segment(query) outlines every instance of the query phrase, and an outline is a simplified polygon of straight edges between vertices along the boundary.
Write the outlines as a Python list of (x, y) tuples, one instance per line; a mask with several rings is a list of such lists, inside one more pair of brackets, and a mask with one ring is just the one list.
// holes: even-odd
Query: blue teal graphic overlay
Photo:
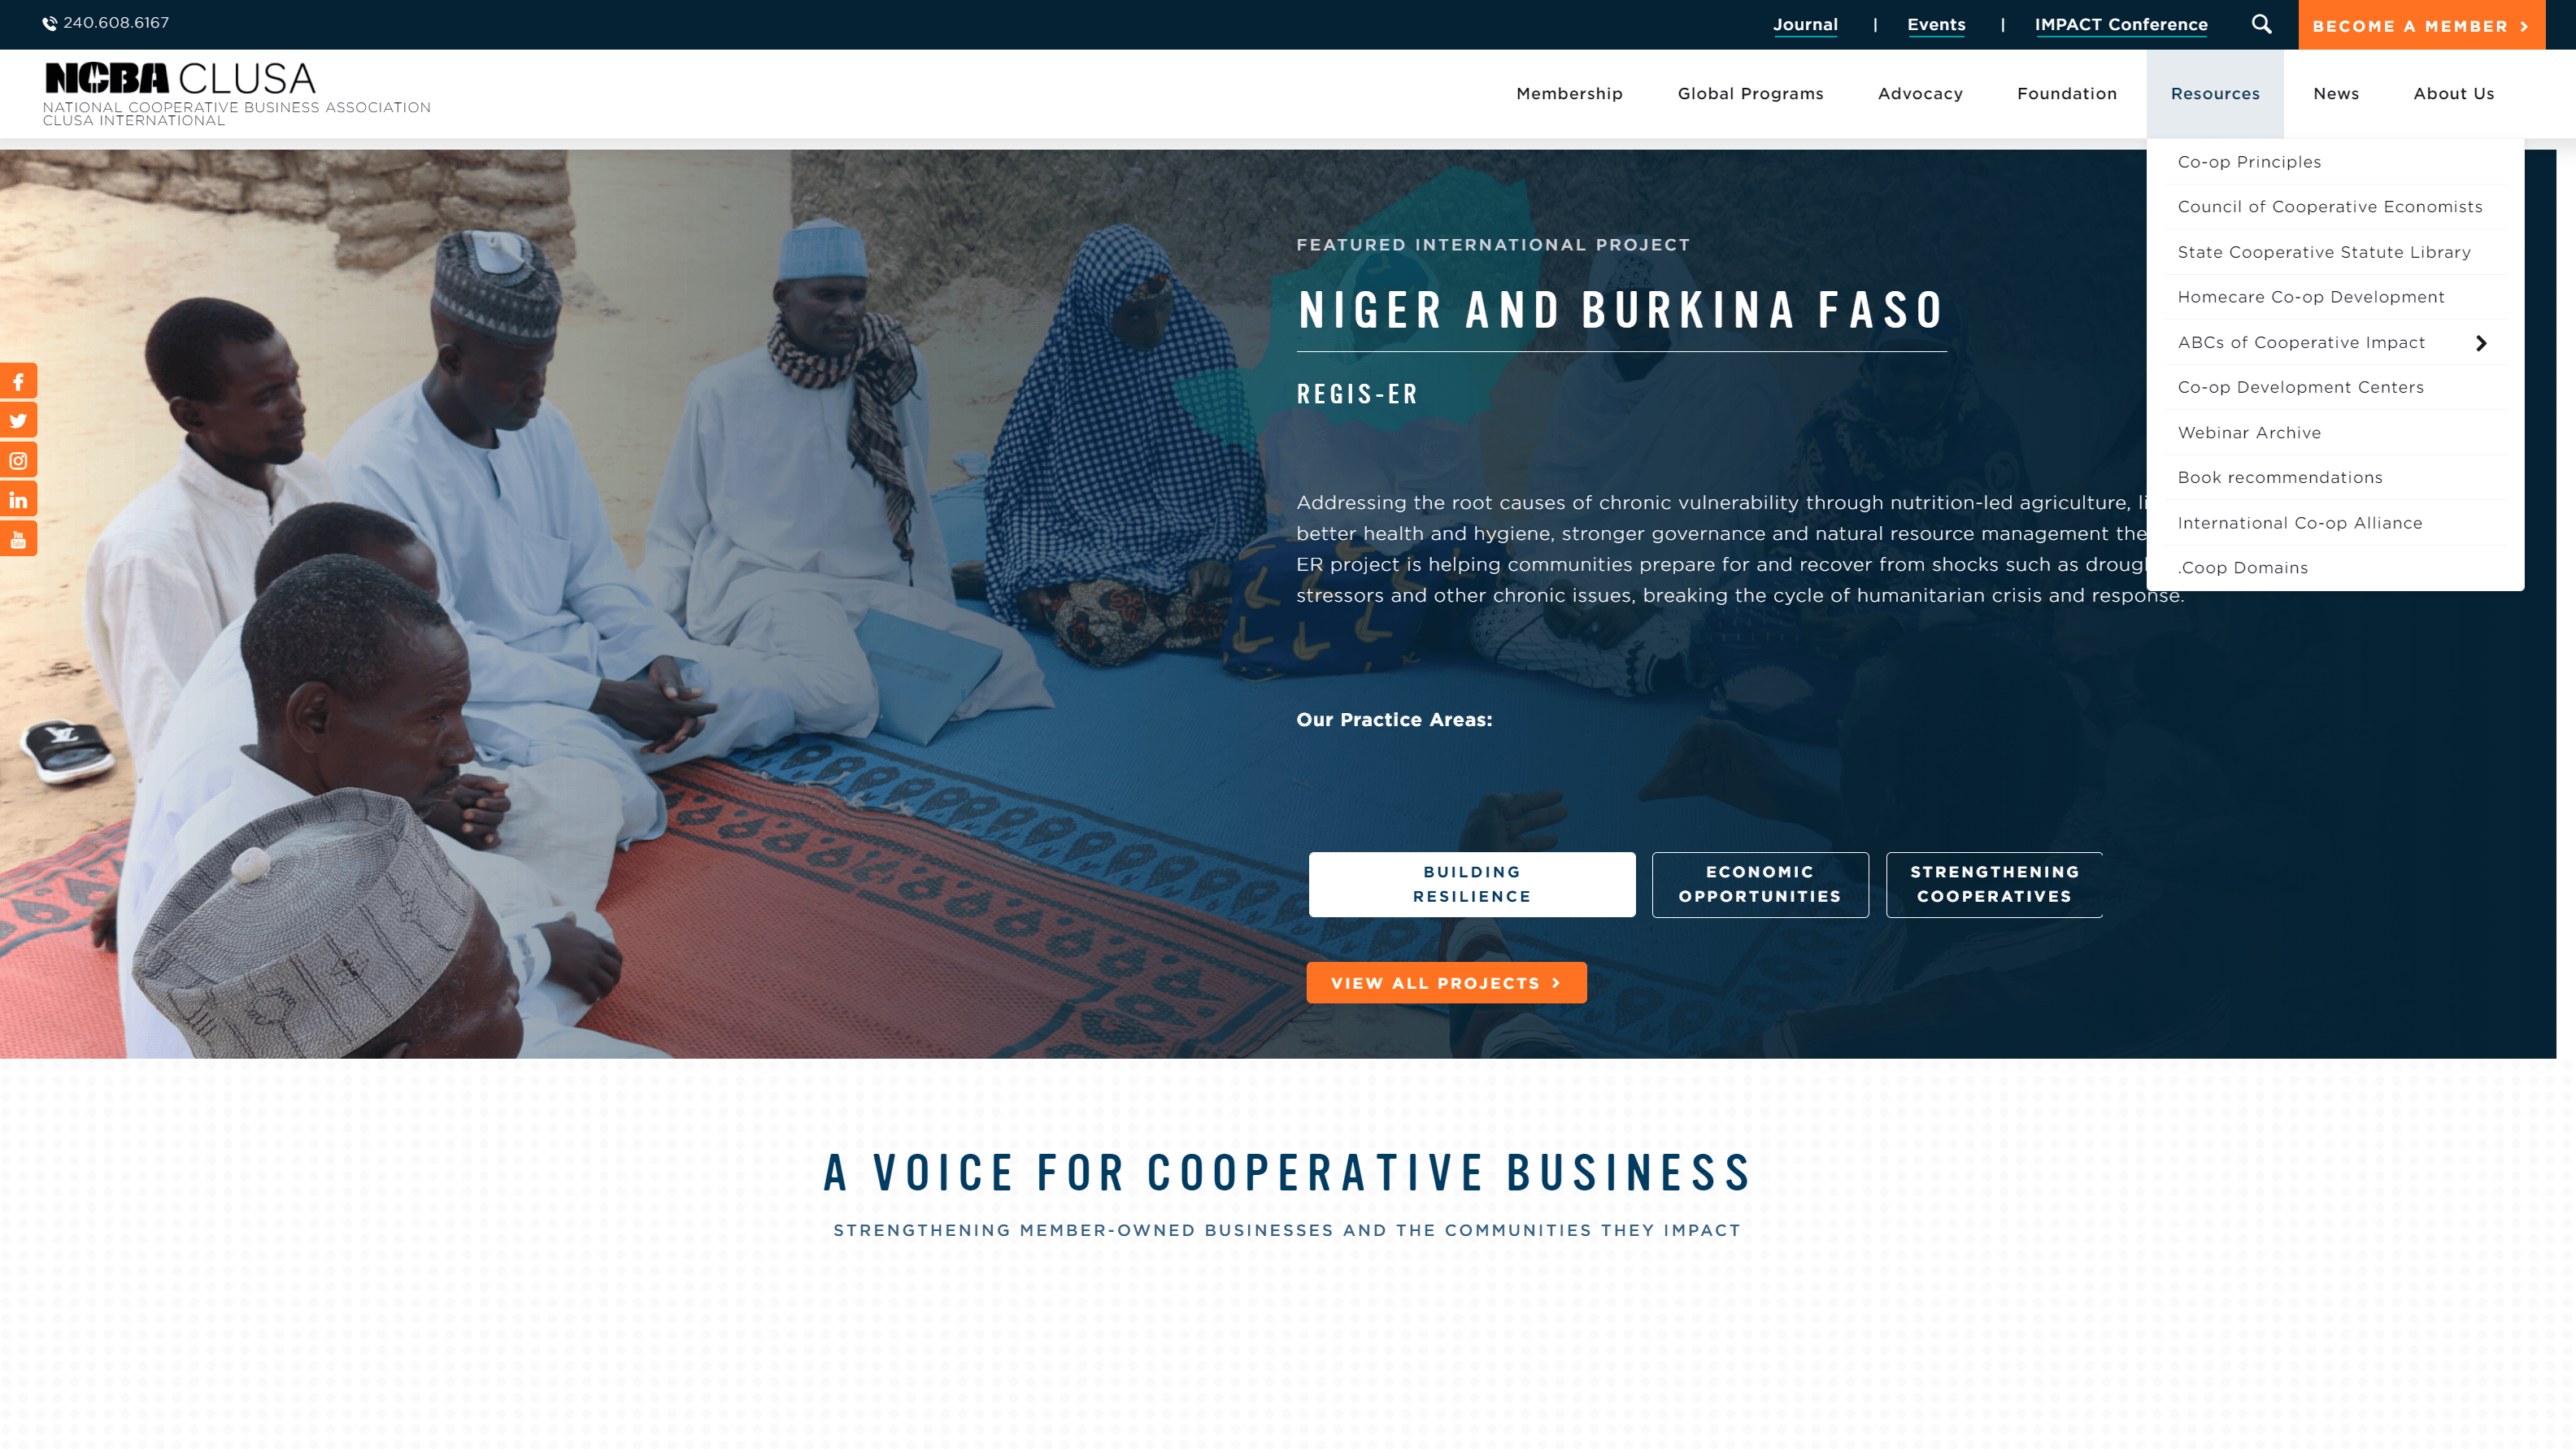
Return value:
[[(1481, 172), (1452, 167), (1345, 234), (1345, 248), (1323, 251), (1316, 264), (1272, 279), (1269, 344), (1259, 366), (1191, 377), (1179, 384), (1179, 396), (1196, 421), (1226, 441), (1252, 447), (1256, 438), (1234, 433), (1289, 407), (1317, 406), (1333, 424), (1356, 420), (1390, 431), (1423, 416), (1464, 424), (1490, 410), (1492, 392), (1513, 357), (1530, 343), (1540, 272), (1540, 253), (1522, 249), (1446, 249), (1449, 243), (1526, 245), (1535, 238), (1526, 183), (1504, 184)], [(1517, 325), (1503, 326), (1502, 297), (1517, 293), (1522, 307)], [(1247, 409), (1241, 414), (1227, 406), (1228, 384), (1238, 379)], [(1422, 294), (1436, 297), (1432, 327), (1420, 326)], [(1471, 298), (1483, 300), (1482, 325), (1469, 326)]]

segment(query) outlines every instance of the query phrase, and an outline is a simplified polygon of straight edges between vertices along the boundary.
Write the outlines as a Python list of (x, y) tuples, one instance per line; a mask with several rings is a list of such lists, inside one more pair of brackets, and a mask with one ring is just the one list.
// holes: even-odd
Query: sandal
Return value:
[(21, 750), (34, 762), (39, 780), (50, 785), (66, 784), (101, 774), (114, 766), (116, 760), (96, 726), (72, 724), (63, 720), (49, 720), (30, 727), (21, 738)]

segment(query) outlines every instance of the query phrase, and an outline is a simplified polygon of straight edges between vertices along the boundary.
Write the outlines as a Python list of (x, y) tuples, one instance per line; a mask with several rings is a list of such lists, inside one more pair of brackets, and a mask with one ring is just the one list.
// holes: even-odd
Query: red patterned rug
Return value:
[[(672, 810), (669, 835), (620, 856), (602, 910), (616, 924), (627, 965), (619, 990), (587, 1019), (595, 1028), (689, 1057), (1246, 1055), (1303, 1010), (1303, 959), (1267, 935), (1232, 926), (1216, 914), (1072, 876), (907, 815), (854, 809), (821, 787), (774, 784), (722, 763), (695, 763), (661, 777)], [(87, 919), (119, 877), (127, 825), (118, 821), (54, 855), (0, 874), (0, 1057), (122, 1056), (114, 953), (89, 947)]]
[(619, 988), (584, 1024), (687, 1057), (982, 1056), (1169, 1056), (1249, 1054), (1303, 1010), (1303, 959), (1267, 935), (1235, 927), (1213, 913), (1072, 876), (911, 816), (852, 808), (825, 788), (776, 784), (719, 762), (683, 765), (660, 777), (670, 808), (670, 834), (621, 856), (600, 910), (615, 924), (627, 965)]
[(121, 868), (128, 823), (121, 821), (96, 830), (61, 852), (0, 874), (0, 1057), (123, 1057), (124, 1051), (113, 951), (92, 949), (86, 930), (93, 908), (114, 888)]

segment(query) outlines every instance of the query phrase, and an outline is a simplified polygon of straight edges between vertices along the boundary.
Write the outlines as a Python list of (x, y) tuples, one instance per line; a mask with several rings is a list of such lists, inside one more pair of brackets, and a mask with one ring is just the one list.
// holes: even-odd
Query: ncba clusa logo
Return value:
[[(299, 63), (290, 68), (282, 62), (190, 62), (178, 66), (178, 89), (184, 93), (206, 95), (282, 94), (317, 91), (307, 66)], [(92, 62), (47, 62), (45, 89), (47, 94), (168, 94), (173, 90), (168, 63)]]

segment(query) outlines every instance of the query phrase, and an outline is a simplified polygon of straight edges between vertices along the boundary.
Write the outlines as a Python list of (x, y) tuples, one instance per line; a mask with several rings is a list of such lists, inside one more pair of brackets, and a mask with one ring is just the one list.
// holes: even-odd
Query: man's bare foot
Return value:
[(121, 888), (121, 884), (95, 907), (89, 926), (89, 935), (92, 946), (97, 949), (114, 949)]
[(1023, 590), (1016, 599), (1023, 616), (1042, 622), (1052, 623), (1054, 615), (1070, 598), (1069, 590), (1062, 585)]

